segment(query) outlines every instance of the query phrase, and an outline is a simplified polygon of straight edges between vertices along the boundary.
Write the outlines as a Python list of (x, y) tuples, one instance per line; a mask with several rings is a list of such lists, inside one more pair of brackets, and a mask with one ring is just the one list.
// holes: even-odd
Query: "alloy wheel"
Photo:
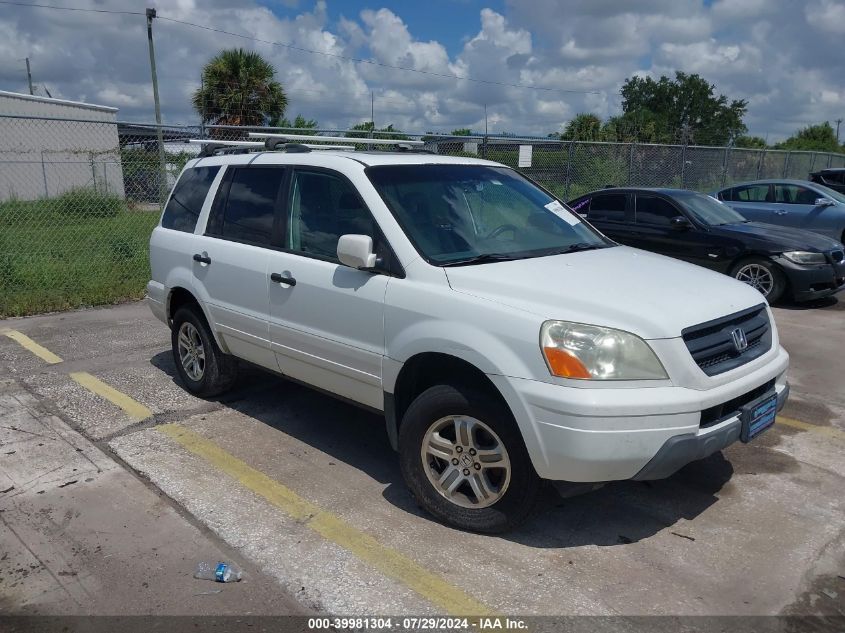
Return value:
[(775, 285), (775, 281), (771, 271), (764, 266), (754, 263), (750, 263), (741, 267), (736, 273), (735, 278), (747, 284), (761, 292), (764, 296), (768, 296), (772, 291)]
[(488, 507), (500, 500), (507, 490), (511, 474), (511, 463), (506, 449), (500, 438), (489, 426), (477, 419), (467, 416), (447, 416), (436, 421), (430, 426), (423, 439), (421, 457), (427, 478), (440, 495), (458, 506), (475, 509)]
[(198, 329), (191, 323), (186, 321), (181, 324), (178, 334), (178, 351), (180, 360), (183, 368), (190, 379), (197, 382), (201, 380), (205, 372), (205, 351)]

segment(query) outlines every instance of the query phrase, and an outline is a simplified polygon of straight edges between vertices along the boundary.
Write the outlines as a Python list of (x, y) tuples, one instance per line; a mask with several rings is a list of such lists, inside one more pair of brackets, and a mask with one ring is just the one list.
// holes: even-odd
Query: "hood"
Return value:
[(766, 302), (759, 292), (736, 280), (700, 267), (663, 256), (623, 246), (604, 249), (520, 260), (444, 268), (450, 285), (455, 290), (536, 314), (543, 319), (558, 319), (622, 329), (647, 339), (679, 337), (683, 328), (721, 317)]
[(747, 245), (753, 244), (767, 249), (772, 253), (796, 250), (827, 252), (839, 248), (839, 243), (830, 238), (811, 231), (758, 222), (751, 222), (710, 227), (710, 231), (714, 233), (732, 236), (742, 240)]

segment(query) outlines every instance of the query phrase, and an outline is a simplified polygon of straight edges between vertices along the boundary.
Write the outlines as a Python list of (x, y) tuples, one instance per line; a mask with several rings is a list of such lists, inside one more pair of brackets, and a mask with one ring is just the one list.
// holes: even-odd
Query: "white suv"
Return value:
[(171, 327), (175, 364), (187, 389), (200, 396), (215, 396), (234, 385), (239, 358), (383, 413), (391, 444), (399, 451), (403, 476), (418, 501), (439, 519), (460, 528), (484, 532), (505, 531), (524, 519), (535, 505), (542, 479), (560, 483), (662, 478), (739, 440), (747, 441), (770, 426), (786, 400), (788, 355), (780, 345), (772, 314), (755, 289), (709, 270), (613, 243), (537, 185), (511, 169), (490, 161), (407, 152), (306, 151), (289, 151), (224, 154), (190, 160), (176, 184), (150, 242), (152, 277), (147, 292), (152, 313)]

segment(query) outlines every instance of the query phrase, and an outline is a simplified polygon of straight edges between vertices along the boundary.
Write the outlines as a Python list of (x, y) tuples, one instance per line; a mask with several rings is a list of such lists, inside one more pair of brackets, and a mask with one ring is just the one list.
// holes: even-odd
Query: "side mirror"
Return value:
[(374, 267), (376, 263), (376, 255), (373, 251), (373, 241), (371, 237), (366, 235), (347, 234), (341, 236), (338, 241), (337, 248), (337, 256), (341, 263), (349, 267), (357, 269), (369, 269)]
[(672, 228), (676, 230), (688, 230), (691, 226), (689, 220), (684, 216), (677, 216), (672, 218), (670, 222)]
[(821, 207), (831, 206), (835, 204), (835, 202), (828, 198), (820, 197), (815, 200), (815, 206), (823, 206)]

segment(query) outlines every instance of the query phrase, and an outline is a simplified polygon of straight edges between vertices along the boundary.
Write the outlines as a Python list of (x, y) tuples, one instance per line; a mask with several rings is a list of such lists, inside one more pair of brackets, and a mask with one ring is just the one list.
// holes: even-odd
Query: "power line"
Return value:
[(59, 10), (111, 14), (136, 15), (145, 15), (144, 12), (117, 10), (98, 9), (60, 6), (41, 4), (37, 4), (13, 1), (0, 0), (0, 5), (5, 5), (34, 8), (41, 8)]
[(382, 62), (311, 49), (281, 42), (266, 40), (243, 34), (158, 15), (159, 19), (208, 31), (228, 35), (239, 38), (307, 53), (320, 55), (364, 64), (444, 78), (464, 80), (479, 83), (550, 92), (558, 92), (580, 94), (600, 94), (600, 91), (584, 91), (565, 89), (533, 86), (524, 84), (503, 82), (424, 70), (389, 64)]
[[(442, 78), (462, 80), (490, 85), (494, 85), (547, 92), (577, 94), (601, 94), (599, 90), (580, 90), (546, 87), (484, 79), (447, 73), (441, 73), (380, 62), (375, 60), (360, 58), (306, 48), (292, 44), (258, 38), (252, 36), (169, 17), (158, 15), (158, 19), (190, 27), (226, 35), (310, 54), (320, 55), (352, 62)], [(65, 7), (53, 5), (28, 3), (8, 0), (0, 0), (0, 5), (6, 5), (23, 7), (110, 14), (135, 15), (144, 16), (145, 12), (69, 7)]]

